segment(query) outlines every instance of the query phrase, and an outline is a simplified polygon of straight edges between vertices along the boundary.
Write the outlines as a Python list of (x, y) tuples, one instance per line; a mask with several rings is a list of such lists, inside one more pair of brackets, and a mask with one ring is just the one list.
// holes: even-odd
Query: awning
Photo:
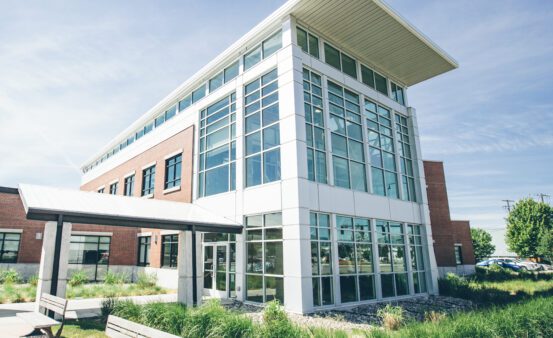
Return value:
[(57, 221), (59, 216), (63, 217), (63, 222), (132, 227), (165, 229), (174, 230), (222, 233), (242, 233), (242, 225), (226, 218), (215, 214), (195, 204), (106, 194), (34, 185), (20, 184), (19, 191), (28, 219), (47, 221)]

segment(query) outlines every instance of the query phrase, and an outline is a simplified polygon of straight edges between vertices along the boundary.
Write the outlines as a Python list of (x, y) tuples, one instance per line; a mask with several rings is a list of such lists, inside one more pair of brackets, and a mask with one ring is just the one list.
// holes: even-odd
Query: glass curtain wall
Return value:
[(415, 180), (413, 166), (413, 161), (410, 143), (409, 129), (407, 122), (407, 118), (398, 114), (395, 114), (396, 130), (398, 148), (398, 152), (400, 156), (400, 166), (402, 189), (402, 199), (405, 200), (416, 202), (416, 195)]
[(376, 220), (376, 227), (378, 242), (378, 252), (382, 292), (382, 297), (384, 298), (407, 295), (409, 292), (407, 273), (407, 261), (403, 227), (401, 223), (391, 222), (380, 220)]
[(103, 280), (108, 269), (109, 261), (111, 236), (72, 235), (70, 240), (69, 259), (69, 263), (73, 269), (77, 269), (85, 271), (89, 279), (95, 281)]
[(311, 260), (312, 265), (313, 301), (314, 306), (322, 306), (334, 304), (333, 289), (333, 276), (332, 239), (330, 218), (329, 214), (310, 212)]
[(422, 227), (419, 225), (407, 225), (407, 231), (409, 239), (409, 247), (410, 251), (411, 267), (413, 276), (414, 293), (423, 293), (427, 292), (426, 275), (424, 259), (424, 252), (422, 242)]
[(321, 76), (309, 70), (304, 68), (303, 73), (304, 103), (306, 130), (308, 176), (309, 180), (327, 184), (326, 146), (325, 137), (325, 126), (324, 119)]

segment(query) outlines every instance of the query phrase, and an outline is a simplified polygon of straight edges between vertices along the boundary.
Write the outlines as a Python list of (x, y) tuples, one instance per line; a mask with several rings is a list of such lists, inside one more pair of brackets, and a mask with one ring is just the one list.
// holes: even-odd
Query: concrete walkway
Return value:
[[(15, 315), (20, 312), (32, 312), (35, 308), (35, 302), (30, 303), (0, 304), (0, 338), (14, 338), (31, 332), (33, 329)], [(92, 299), (77, 299), (69, 300), (66, 316), (67, 319), (89, 318), (99, 316), (101, 312), (101, 304), (104, 298), (96, 298)], [(163, 295), (135, 296), (116, 298), (122, 300), (128, 299), (138, 304), (143, 304), (153, 302), (177, 302), (177, 294), (165, 294)]]

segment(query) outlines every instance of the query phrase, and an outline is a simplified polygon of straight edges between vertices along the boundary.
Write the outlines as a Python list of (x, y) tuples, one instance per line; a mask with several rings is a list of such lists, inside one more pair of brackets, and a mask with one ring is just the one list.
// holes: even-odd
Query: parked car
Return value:
[(515, 260), (514, 263), (515, 264), (520, 266), (522, 270), (533, 271), (537, 271), (541, 269), (540, 264), (533, 262), (529, 260), (523, 259), (517, 259), (519, 260)]
[(543, 271), (553, 271), (553, 266), (551, 265), (542, 263), (538, 263), (540, 267), (540, 270)]
[(480, 262), (475, 265), (483, 267), (488, 267), (494, 265), (494, 264), (517, 272), (521, 270), (521, 266), (514, 264), (514, 262), (505, 260), (505, 259), (496, 258), (492, 258), (492, 259), (485, 260)]

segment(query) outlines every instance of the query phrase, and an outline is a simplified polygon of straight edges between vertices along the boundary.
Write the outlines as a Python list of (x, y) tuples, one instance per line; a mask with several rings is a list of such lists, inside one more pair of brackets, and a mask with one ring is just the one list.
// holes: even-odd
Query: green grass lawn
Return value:
[[(105, 330), (105, 323), (101, 320), (81, 320), (79, 321), (67, 321), (62, 332), (61, 337), (74, 338), (104, 338), (108, 337), (104, 334)], [(55, 333), (59, 329), (56, 326), (53, 331)]]
[(534, 295), (535, 293), (546, 292), (553, 290), (553, 280), (546, 281), (546, 280), (533, 281), (531, 280), (509, 280), (511, 281), (493, 282), (471, 282), (472, 285), (479, 285), (500, 290), (509, 292), (511, 293), (524, 292), (530, 295)]
[[(68, 286), (67, 291), (67, 299), (94, 298), (117, 297), (144, 295), (163, 294), (175, 292), (173, 290), (165, 289), (158, 286), (138, 286), (138, 284), (106, 284), (102, 283), (92, 284), (93, 283), (76, 286)], [(36, 286), (29, 284), (4, 284), (0, 286), (0, 304), (8, 303), (31, 302), (35, 300), (36, 290)]]

